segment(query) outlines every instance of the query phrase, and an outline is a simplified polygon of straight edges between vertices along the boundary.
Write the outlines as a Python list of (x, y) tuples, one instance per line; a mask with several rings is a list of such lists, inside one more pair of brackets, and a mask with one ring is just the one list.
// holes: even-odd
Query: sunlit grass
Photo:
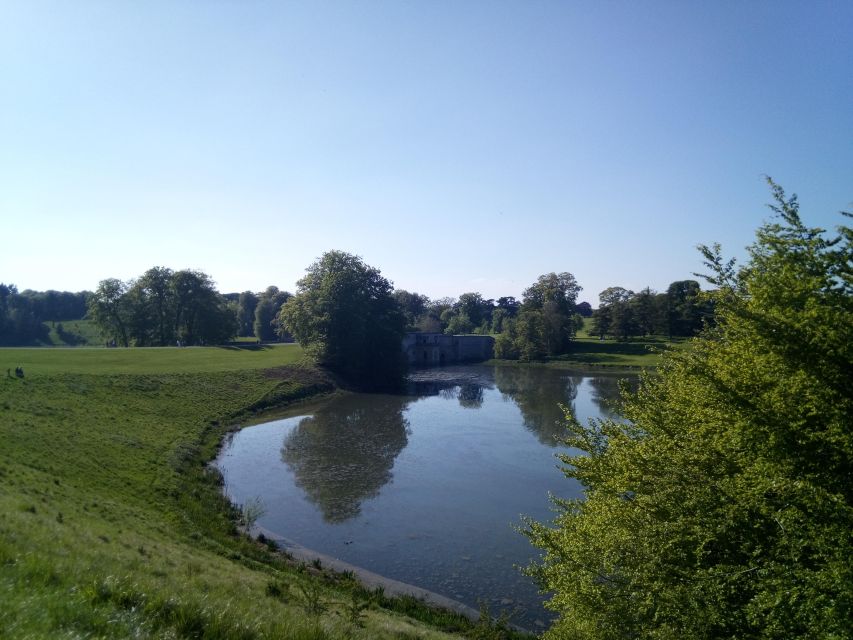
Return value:
[(146, 374), (214, 372), (268, 368), (297, 363), (303, 359), (304, 353), (298, 344), (264, 345), (260, 346), (250, 344), (245, 346), (208, 347), (94, 348), (0, 348), (0, 374), (5, 374), (6, 369), (22, 366), (27, 375), (67, 373), (110, 374)]

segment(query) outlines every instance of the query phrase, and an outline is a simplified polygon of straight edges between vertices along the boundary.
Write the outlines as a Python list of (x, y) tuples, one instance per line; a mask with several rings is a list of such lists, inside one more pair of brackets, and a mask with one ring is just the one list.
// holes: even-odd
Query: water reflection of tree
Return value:
[(460, 405), (464, 408), (478, 409), (481, 408), (484, 400), (484, 387), (478, 384), (471, 383), (461, 385), (458, 389), (458, 400)]
[(383, 486), (391, 480), (395, 458), (407, 445), (408, 422), (402, 413), (411, 398), (403, 396), (372, 395), (366, 398), (362, 396), (346, 396), (331, 401), (318, 410), (314, 415), (301, 421), (286, 438), (281, 451), (282, 459), (294, 472), (296, 483), (321, 510), (327, 523), (342, 522), (359, 515), (362, 501), (377, 495)]
[(554, 374), (553, 372), (524, 367), (496, 367), (494, 371), (496, 387), (505, 397), (511, 399), (520, 409), (525, 427), (532, 431), (543, 444), (554, 446), (567, 435), (564, 417), (560, 404), (570, 408), (577, 394), (577, 387), (582, 378)]
[(600, 409), (602, 416), (619, 420), (621, 416), (621, 403), (620, 386), (624, 386), (629, 392), (636, 392), (639, 382), (636, 376), (623, 378), (612, 376), (602, 376), (588, 379), (592, 390), (591, 399)]
[(438, 379), (427, 381), (422, 380), (409, 385), (409, 394), (419, 397), (424, 397), (437, 395), (447, 400), (457, 399), (462, 408), (477, 409), (482, 407), (484, 400), (484, 390), (493, 386), (486, 383), (481, 377), (467, 376), (469, 377)]

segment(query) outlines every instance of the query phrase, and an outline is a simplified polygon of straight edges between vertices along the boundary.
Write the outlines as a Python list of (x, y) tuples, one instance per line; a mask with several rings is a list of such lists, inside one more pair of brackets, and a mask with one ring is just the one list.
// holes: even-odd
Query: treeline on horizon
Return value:
[[(96, 292), (18, 291), (15, 285), (0, 284), (0, 346), (50, 344), (50, 322), (63, 344), (76, 345), (86, 340), (63, 327), (63, 322), (87, 319), (94, 321), (107, 344), (118, 346), (159, 346), (221, 344), (237, 338), (255, 338), (258, 342), (292, 341), (292, 337), (280, 319), (280, 310), (293, 295), (272, 285), (262, 292), (218, 293), (211, 277), (200, 271), (153, 267), (137, 278), (125, 282), (111, 277), (100, 282)], [(544, 274), (523, 292), (521, 301), (512, 296), (487, 299), (477, 292), (462, 293), (458, 299), (447, 297), (432, 300), (427, 296), (397, 288), (392, 295), (406, 318), (406, 330), (451, 334), (487, 334), (496, 336), (496, 357), (528, 360), (569, 353), (572, 340), (585, 321), (591, 323), (590, 335), (621, 340), (648, 335), (691, 336), (714, 317), (712, 305), (695, 280), (674, 281), (663, 294), (646, 288), (636, 293), (618, 286), (601, 291), (597, 310), (587, 302), (576, 302), (581, 288), (570, 272)]]

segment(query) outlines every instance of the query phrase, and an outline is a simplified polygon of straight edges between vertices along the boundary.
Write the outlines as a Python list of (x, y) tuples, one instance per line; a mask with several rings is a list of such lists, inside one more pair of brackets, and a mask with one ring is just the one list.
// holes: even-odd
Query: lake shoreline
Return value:
[[(609, 417), (607, 399), (618, 392), (616, 379), (637, 373), (582, 374), (550, 367), (457, 365), (414, 370), (409, 377), (409, 393), (397, 395), (336, 392), (273, 411), (250, 416), (251, 424), (236, 425), (241, 435), (227, 439), (214, 464), (223, 476), (226, 494), (234, 505), (260, 499), (268, 507), (250, 532), (272, 542), (307, 566), (319, 557), (320, 565), (356, 575), (371, 587), (380, 586), (394, 595), (412, 596), (476, 620), (478, 602), (509, 608), (519, 630), (545, 627), (549, 616), (532, 583), (510, 568), (527, 565), (532, 557), (524, 539), (512, 526), (522, 513), (543, 521), (551, 513), (547, 495), (556, 492), (569, 499), (582, 490), (567, 482), (552, 461), (565, 429), (562, 406), (574, 406), (580, 420)], [(488, 539), (470, 535), (471, 531), (489, 532)], [(485, 441), (491, 443), (488, 455), (482, 453)]]
[(479, 611), (461, 602), (429, 590), (384, 576), (337, 558), (306, 547), (269, 529), (255, 525), (249, 533), (254, 537), (273, 541), (281, 551), (299, 561), (310, 563), (319, 561), (323, 567), (339, 573), (352, 572), (363, 586), (372, 589), (381, 588), (385, 594), (396, 597), (413, 596), (428, 606), (446, 609), (463, 616), (475, 623), (481, 618)]

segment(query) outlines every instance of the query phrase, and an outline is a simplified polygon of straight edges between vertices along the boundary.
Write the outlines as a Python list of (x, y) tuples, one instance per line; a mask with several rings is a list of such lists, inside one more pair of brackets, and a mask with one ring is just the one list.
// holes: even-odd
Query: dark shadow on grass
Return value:
[(216, 348), (227, 350), (242, 351), (262, 351), (272, 349), (272, 347), (268, 345), (261, 345), (250, 343), (242, 344), (220, 345)]

